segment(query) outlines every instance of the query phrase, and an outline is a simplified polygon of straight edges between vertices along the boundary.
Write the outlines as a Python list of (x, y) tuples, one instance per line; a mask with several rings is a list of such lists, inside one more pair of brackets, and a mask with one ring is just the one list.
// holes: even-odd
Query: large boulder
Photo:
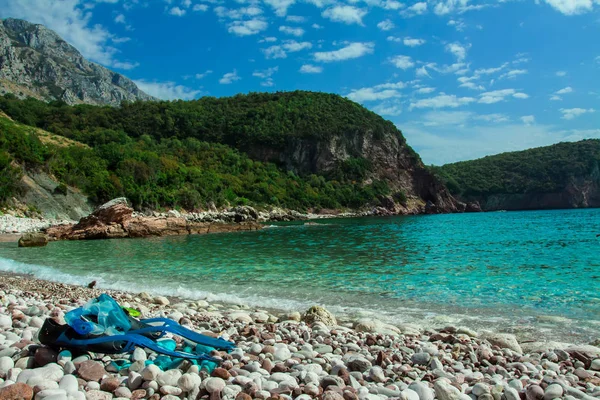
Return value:
[(81, 219), (74, 227), (74, 229), (84, 229), (101, 224), (107, 225), (114, 224), (122, 224), (131, 218), (134, 210), (129, 205), (126, 198), (122, 197), (112, 200), (100, 206), (90, 215)]
[(19, 247), (42, 247), (48, 245), (48, 237), (44, 233), (36, 232), (31, 233), (26, 233), (19, 239), (18, 244)]
[(323, 307), (316, 305), (308, 309), (303, 317), (303, 321), (308, 324), (312, 324), (316, 322), (321, 322), (327, 326), (333, 326), (337, 325), (336, 318), (327, 310)]

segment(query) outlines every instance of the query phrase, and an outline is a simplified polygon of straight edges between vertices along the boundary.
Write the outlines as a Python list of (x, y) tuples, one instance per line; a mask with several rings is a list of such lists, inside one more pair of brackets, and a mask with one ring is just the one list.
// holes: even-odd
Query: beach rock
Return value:
[(422, 353), (415, 353), (411, 358), (411, 359), (414, 364), (421, 365), (427, 365), (431, 359), (431, 355), (430, 354), (425, 352), (420, 352)]
[(118, 387), (114, 392), (114, 396), (116, 396), (118, 398), (124, 398), (129, 399), (132, 397), (132, 393), (130, 389), (126, 387)]
[(176, 386), (179, 379), (181, 378), (182, 374), (181, 370), (177, 369), (171, 369), (166, 371), (159, 373), (156, 379), (157, 383), (161, 386)]
[(114, 377), (109, 377), (102, 379), (102, 380), (100, 384), (100, 390), (108, 392), (112, 392), (117, 389), (120, 385), (120, 381), (118, 378)]
[(141, 374), (144, 380), (148, 381), (152, 381), (157, 379), (158, 375), (162, 373), (161, 369), (157, 366), (153, 364), (150, 364), (141, 371)]
[(29, 232), (31, 233), (26, 233), (19, 239), (18, 243), (18, 247), (42, 247), (48, 245), (48, 237), (44, 233), (38, 232)]
[(540, 400), (544, 398), (544, 391), (540, 386), (536, 385), (531, 385), (526, 388), (526, 399), (529, 400)]
[(327, 310), (323, 307), (316, 305), (307, 310), (303, 317), (303, 321), (310, 325), (316, 322), (321, 322), (327, 326), (333, 326), (337, 325), (337, 321), (333, 315)]
[(504, 395), (506, 399), (507, 400), (521, 400), (519, 393), (515, 388), (511, 387), (507, 387), (504, 391)]
[(87, 381), (94, 381), (99, 382), (106, 373), (104, 366), (101, 362), (91, 360), (87, 360), (80, 363), (77, 369), (77, 374), (83, 379)]
[(90, 391), (89, 391), (85, 394), (86, 398), (86, 400), (109, 400), (113, 399), (113, 394), (98, 390), (92, 390)]
[(59, 388), (64, 390), (68, 393), (75, 392), (78, 390), (79, 386), (77, 379), (74, 375), (64, 375), (61, 379), (58, 386)]
[(5, 400), (31, 400), (33, 397), (33, 389), (25, 383), (19, 383), (15, 383), (0, 389), (0, 399)]
[(418, 394), (420, 400), (433, 400), (434, 398), (434, 394), (433, 390), (429, 387), (429, 385), (424, 382), (413, 382), (407, 387), (412, 390)]
[(0, 314), (0, 329), (7, 329), (12, 328), (12, 324), (13, 324), (11, 316)]
[(461, 400), (461, 392), (455, 387), (450, 384), (446, 379), (442, 378), (437, 380), (434, 385), (435, 394), (438, 399), (443, 400)]
[(14, 362), (11, 357), (5, 356), (4, 357), (0, 357), (0, 379), (2, 379), (6, 378), (6, 375), (11, 368), (14, 368)]
[(143, 389), (140, 389), (132, 391), (131, 399), (134, 400), (136, 400), (146, 398), (147, 394), (147, 391)]
[(153, 299), (153, 303), (159, 305), (165, 306), (170, 304), (170, 302), (166, 297), (162, 296), (158, 296)]
[(370, 362), (364, 358), (360, 357), (356, 357), (347, 362), (347, 366), (350, 371), (354, 371), (363, 372), (367, 371), (372, 366), (371, 362)]
[(517, 340), (515, 336), (511, 334), (497, 333), (487, 332), (482, 335), (482, 339), (485, 339), (493, 345), (495, 345), (501, 348), (507, 348), (521, 354), (523, 353), (523, 351)]
[(551, 384), (545, 389), (544, 394), (543, 396), (544, 400), (551, 400), (557, 398), (561, 398), (563, 395), (563, 389), (561, 385), (557, 384)]
[(185, 392), (191, 391), (197, 387), (201, 384), (201, 379), (199, 375), (190, 373), (186, 373), (181, 376), (177, 382), (177, 386), (181, 388)]
[(380, 383), (385, 381), (386, 379), (384, 372), (382, 368), (378, 366), (374, 366), (369, 369), (369, 377), (372, 381)]
[(219, 393), (225, 388), (226, 384), (224, 380), (220, 378), (216, 378), (212, 377), (214, 378), (208, 378), (204, 383), (206, 390), (210, 393)]

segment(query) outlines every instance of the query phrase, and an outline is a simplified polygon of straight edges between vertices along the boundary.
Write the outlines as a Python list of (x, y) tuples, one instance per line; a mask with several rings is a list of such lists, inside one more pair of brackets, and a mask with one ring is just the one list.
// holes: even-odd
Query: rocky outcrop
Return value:
[(458, 212), (457, 203), (441, 181), (436, 178), (424, 165), (418, 155), (407, 145), (401, 132), (391, 125), (384, 133), (370, 130), (347, 132), (343, 134), (320, 138), (300, 138), (292, 136), (287, 137), (283, 150), (265, 146), (253, 145), (247, 151), (252, 158), (284, 165), (286, 169), (302, 175), (311, 174), (327, 175), (344, 165), (345, 161), (352, 159), (364, 159), (370, 166), (363, 182), (367, 184), (375, 180), (385, 181), (395, 195), (401, 193), (406, 200), (395, 199), (394, 195), (382, 200), (383, 208), (377, 214), (403, 214), (426, 213)]
[(248, 231), (262, 229), (262, 225), (254, 220), (244, 220), (244, 214), (240, 214), (239, 223), (211, 222), (197, 222), (189, 220), (174, 213), (170, 213), (165, 216), (152, 216), (134, 215), (134, 211), (128, 204), (126, 198), (117, 198), (99, 207), (90, 215), (81, 219), (77, 224), (56, 226), (51, 227), (46, 230), (46, 234), (53, 240), (80, 240), (142, 237), (199, 234), (226, 232)]
[(61, 100), (69, 104), (118, 105), (123, 101), (152, 100), (155, 99), (142, 91), (130, 79), (87, 60), (72, 46), (55, 33), (43, 26), (16, 19), (9, 18), (0, 21), (0, 93), (12, 93), (21, 98), (29, 96), (44, 100)]
[(34, 232), (30, 233), (27, 233), (20, 238), (18, 242), (18, 247), (42, 247), (48, 245), (48, 238), (45, 234), (38, 232)]

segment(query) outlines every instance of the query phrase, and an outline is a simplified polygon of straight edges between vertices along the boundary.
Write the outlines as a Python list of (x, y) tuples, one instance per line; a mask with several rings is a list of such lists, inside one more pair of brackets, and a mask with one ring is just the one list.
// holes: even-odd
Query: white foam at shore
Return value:
[[(170, 296), (193, 300), (205, 300), (224, 303), (246, 305), (253, 307), (284, 311), (303, 311), (315, 304), (321, 304), (343, 320), (357, 320), (363, 318), (375, 318), (394, 325), (409, 324), (415, 325), (423, 329), (438, 328), (449, 325), (462, 325), (477, 329), (492, 329), (517, 333), (534, 330), (536, 334), (555, 339), (573, 335), (568, 329), (576, 321), (567, 320), (563, 322), (559, 319), (552, 322), (539, 323), (533, 316), (527, 324), (513, 322), (506, 317), (492, 316), (479, 313), (446, 315), (415, 308), (399, 307), (391, 310), (374, 303), (370, 308), (339, 306), (320, 301), (317, 295), (309, 300), (302, 301), (272, 297), (264, 294), (255, 294), (252, 287), (236, 294), (228, 293), (215, 293), (162, 282), (161, 286), (150, 280), (138, 279), (132, 280), (120, 279), (113, 275), (99, 273), (75, 275), (67, 273), (51, 267), (25, 263), (0, 257), (0, 272), (4, 272), (31, 275), (36, 278), (49, 281), (84, 286), (95, 280), (99, 288), (135, 293), (144, 292), (154, 295)], [(593, 327), (597, 321), (587, 321)]]

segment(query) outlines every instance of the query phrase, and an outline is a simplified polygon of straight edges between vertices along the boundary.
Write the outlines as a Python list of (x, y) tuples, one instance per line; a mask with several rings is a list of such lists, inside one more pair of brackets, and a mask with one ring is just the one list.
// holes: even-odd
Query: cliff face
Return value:
[(311, 174), (330, 175), (337, 169), (344, 168), (344, 162), (353, 159), (367, 160), (369, 167), (364, 178), (365, 183), (375, 180), (385, 181), (393, 192), (402, 192), (408, 199), (404, 202), (390, 197), (385, 207), (396, 213), (451, 212), (462, 211), (461, 206), (451, 195), (443, 183), (427, 170), (417, 154), (408, 147), (399, 131), (388, 131), (377, 134), (370, 130), (365, 130), (345, 133), (322, 139), (290, 137), (286, 140), (283, 150), (254, 144), (248, 150), (249, 155), (256, 159), (277, 163), (298, 174)]
[(479, 202), (484, 211), (508, 210), (562, 209), (579, 208), (595, 208), (600, 207), (600, 174), (597, 168), (588, 175), (576, 178), (570, 181), (563, 190), (558, 192), (540, 193), (498, 194), (471, 199)]
[(29, 96), (43, 100), (62, 100), (68, 104), (119, 105), (122, 101), (153, 100), (154, 98), (141, 91), (130, 79), (87, 60), (72, 46), (66, 42), (54, 32), (44, 27), (21, 20), (8, 18), (0, 21), (0, 93), (12, 93), (21, 98)]

